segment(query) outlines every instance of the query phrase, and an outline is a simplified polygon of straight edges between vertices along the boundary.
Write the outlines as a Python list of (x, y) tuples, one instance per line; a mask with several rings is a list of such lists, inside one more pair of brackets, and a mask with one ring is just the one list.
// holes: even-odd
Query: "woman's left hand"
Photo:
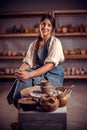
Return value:
[(16, 78), (20, 80), (28, 79), (29, 77), (29, 72), (28, 72), (24, 70), (18, 70), (15, 74)]

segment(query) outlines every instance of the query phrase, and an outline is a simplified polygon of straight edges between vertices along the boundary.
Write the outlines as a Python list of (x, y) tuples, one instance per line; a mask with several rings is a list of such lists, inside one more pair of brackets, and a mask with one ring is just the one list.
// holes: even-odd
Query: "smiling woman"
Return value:
[(62, 47), (61, 43), (59, 39), (53, 36), (52, 35), (53, 31), (55, 28), (55, 19), (50, 15), (48, 14), (43, 16), (40, 22), (40, 34), (35, 41), (32, 42), (29, 47), (26, 55), (24, 59), (23, 58), (23, 63), (15, 74), (16, 78), (17, 78), (11, 89), (10, 93), (9, 93), (7, 98), (9, 103), (14, 103), (17, 108), (17, 102), (20, 97), (20, 92), (21, 90), (30, 86), (32, 86), (41, 85), (41, 81), (43, 80), (47, 80), (49, 81), (51, 85), (58, 86), (62, 86), (64, 77), (64, 71), (62, 65), (63, 60), (64, 62), (64, 56)]

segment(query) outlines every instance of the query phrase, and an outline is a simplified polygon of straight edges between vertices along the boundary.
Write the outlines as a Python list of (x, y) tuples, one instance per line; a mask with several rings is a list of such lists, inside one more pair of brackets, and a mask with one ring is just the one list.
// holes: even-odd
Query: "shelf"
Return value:
[(87, 79), (87, 75), (68, 75), (70, 76), (66, 75), (65, 74), (64, 79)]
[(0, 17), (4, 18), (7, 17), (16, 17), (14, 16), (18, 17), (16, 16), (20, 17), (18, 16), (24, 17), (28, 16), (28, 17), (32, 16), (30, 17), (35, 16), (33, 17), (38, 16), (40, 16), (41, 14), (41, 16), (45, 14), (52, 14), (50, 13), (55, 14), (87, 14), (87, 10), (55, 10), (51, 11), (34, 11), (26, 12), (28, 11), (24, 12), (25, 11), (17, 12), (16, 11), (10, 12), (0, 12)]
[[(68, 75), (64, 76), (64, 79), (87, 79), (87, 75), (71, 75), (67, 76)], [(0, 75), (0, 80), (1, 78), (6, 79), (11, 79), (16, 77), (13, 75)]]
[(36, 12), (0, 12), (0, 16), (1, 18), (5, 18), (8, 17), (6, 18), (13, 17), (20, 17), (18, 16), (23, 17), (30, 17), (31, 15), (31, 17), (35, 16), (33, 17), (38, 16), (42, 16), (42, 15), (50, 13), (49, 11), (40, 11), (42, 12), (38, 11), (39, 12), (34, 11)]
[[(55, 18), (57, 17), (61, 17), (61, 16), (65, 17), (65, 15), (68, 16), (72, 17), (73, 15), (77, 17), (78, 15), (81, 16), (79, 15), (86, 16), (87, 14), (87, 10), (55, 10), (51, 11), (43, 11), (39, 12), (41, 11), (35, 12), (37, 11), (33, 12), (22, 12), (24, 11), (18, 12), (0, 12), (0, 18), (5, 20), (7, 17), (7, 19), (10, 18), (29, 18), (40, 17), (45, 14), (52, 14)], [(6, 34), (2, 33), (4, 34), (0, 34), (0, 38), (20, 38), (27, 37), (25, 38), (30, 37), (36, 37), (40, 34), (38, 33), (12, 33)], [(78, 32), (68, 33), (70, 32), (66, 33), (58, 33), (54, 32), (54, 36), (63, 37), (85, 37), (87, 36), (87, 32)], [(21, 60), (25, 57), (23, 56), (0, 56), (0, 60)], [(66, 75), (65, 74), (64, 79), (87, 79), (87, 75)], [(87, 59), (87, 55), (65, 55), (65, 59), (67, 60), (68, 59)], [(10, 75), (4, 74), (6, 75), (0, 75), (0, 78), (7, 79), (11, 79), (16, 77), (12, 74), (8, 74)]]
[(7, 60), (5, 59), (9, 60), (8, 59), (14, 60), (15, 59), (20, 59), (20, 60), (24, 58), (24, 56), (0, 56), (0, 59), (5, 60), (3, 59)]
[(11, 79), (16, 77), (13, 75), (0, 75), (0, 78), (7, 79)]
[(55, 36), (62, 36), (60, 37), (65, 36), (87, 36), (87, 32), (75, 32), (77, 33), (73, 32), (75, 33), (55, 33)]
[(68, 55), (64, 57), (66, 58), (64, 59), (87, 59), (87, 55)]
[(54, 10), (53, 12), (57, 14), (87, 14), (87, 10)]
[(35, 37), (39, 35), (39, 33), (17, 33), (15, 34), (0, 34), (0, 37), (4, 37), (2, 38), (8, 37), (6, 38), (11, 37)]
[[(64, 59), (87, 59), (87, 55), (68, 55), (64, 57), (66, 58)], [(7, 60), (5, 59), (9, 60), (8, 59), (14, 60), (16, 59), (20, 59), (20, 60), (24, 58), (24, 56), (0, 56), (0, 59), (5, 60), (3, 59)]]
[[(5, 37), (3, 38), (8, 37), (35, 37), (39, 35), (39, 33), (17, 33), (15, 34), (0, 34), (0, 37)], [(79, 32), (77, 33), (54, 33), (55, 36), (62, 36), (60, 37), (66, 36), (64, 37), (69, 36), (87, 36), (87, 32), (81, 32), (83, 33)]]

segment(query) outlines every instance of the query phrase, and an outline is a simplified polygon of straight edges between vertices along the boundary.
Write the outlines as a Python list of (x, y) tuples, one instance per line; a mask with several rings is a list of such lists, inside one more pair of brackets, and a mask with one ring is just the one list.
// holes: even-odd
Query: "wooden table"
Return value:
[(66, 130), (67, 128), (67, 111), (66, 106), (64, 107), (60, 107), (54, 111), (52, 112), (47, 112), (31, 111), (23, 111), (22, 109), (20, 110), (18, 116), (19, 114), (19, 118), (20, 130)]

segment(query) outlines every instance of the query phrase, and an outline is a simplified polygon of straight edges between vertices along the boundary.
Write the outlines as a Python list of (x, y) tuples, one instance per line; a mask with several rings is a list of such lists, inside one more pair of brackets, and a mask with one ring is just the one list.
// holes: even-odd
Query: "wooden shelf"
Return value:
[(7, 79), (11, 79), (16, 77), (13, 75), (0, 75), (0, 78)]
[(66, 79), (87, 79), (87, 75), (68, 75), (70, 76), (66, 75), (63, 77)]
[(24, 56), (0, 56), (0, 60), (1, 59), (5, 60), (3, 59), (7, 60), (5, 59), (9, 60), (8, 59), (14, 60), (15, 59), (20, 59), (20, 60), (24, 58)]
[[(70, 75), (68, 76), (66, 75), (65, 74), (64, 79), (87, 79), (87, 75)], [(6, 79), (11, 79), (16, 77), (13, 75), (0, 75), (0, 80), (1, 78)]]
[(8, 12), (0, 12), (0, 17), (4, 18), (5, 17), (12, 17), (17, 16), (15, 17), (19, 16), (17, 17), (21, 16), (25, 17), (28, 16), (28, 17), (32, 16), (30, 17), (35, 16), (33, 17), (42, 15), (47, 14), (52, 14), (50, 13), (55, 14), (87, 14), (87, 10), (54, 10), (52, 11), (33, 11), (27, 12), (29, 11), (24, 11), (16, 12), (18, 11)]
[[(66, 58), (64, 59), (87, 59), (87, 55), (68, 55), (64, 57)], [(0, 56), (0, 59), (5, 60), (3, 59), (7, 60), (5, 59), (9, 60), (8, 59), (14, 60), (16, 59), (20, 59), (20, 60), (24, 58), (24, 56)]]
[(15, 17), (19, 16), (17, 17), (33, 17), (34, 15), (34, 17), (38, 16), (42, 16), (42, 15), (50, 13), (49, 11), (37, 11), (33, 12), (35, 11), (31, 12), (26, 12), (28, 11), (24, 12), (0, 12), (0, 17), (3, 18)]
[(55, 33), (55, 36), (62, 36), (60, 37), (67, 36), (87, 36), (87, 32), (75, 32), (77, 33), (73, 32), (75, 33)]
[(87, 10), (54, 10), (53, 12), (56, 14), (87, 14)]
[[(3, 38), (7, 37), (5, 38), (12, 37), (35, 37), (39, 35), (39, 33), (17, 33), (15, 34), (0, 34), (0, 37), (5, 37)], [(84, 33), (79, 32), (77, 33), (54, 33), (55, 36), (65, 37), (64, 36), (66, 37), (69, 36), (87, 36), (87, 32), (82, 32)]]
[(65, 58), (68, 59), (87, 59), (87, 55), (66, 55)]
[(0, 34), (1, 39), (2, 37), (4, 38), (7, 37), (5, 38), (12, 37), (35, 37), (39, 35), (39, 33), (18, 33), (14, 34)]
[[(86, 16), (87, 14), (87, 10), (54, 10), (52, 11), (43, 11), (39, 12), (41, 11), (35, 12), (37, 11), (33, 12), (22, 12), (24, 11), (18, 12), (0, 12), (0, 18), (3, 18), (1, 19), (6, 18), (4, 19), (8, 18), (6, 19), (11, 18), (22, 18), (26, 17), (29, 18), (40, 17), (45, 14), (51, 14), (56, 18), (58, 16), (70, 16), (70, 18), (72, 14), (72, 16), (74, 15), (75, 17), (75, 14), (77, 18), (78, 15)], [(7, 34), (0, 34), (0, 38), (15, 38), (22, 37), (20, 38), (25, 37), (36, 37), (40, 34), (38, 33), (17, 33), (11, 34), (13, 33), (9, 34), (11, 33)], [(78, 37), (82, 36), (86, 37), (87, 36), (87, 32), (82, 32), (66, 33), (58, 33), (54, 32), (54, 36), (63, 37)], [(87, 75), (65, 75), (64, 78), (67, 79), (87, 79)], [(66, 58), (64, 59), (87, 59), (87, 55), (68, 55), (64, 57)], [(20, 60), (24, 58), (23, 56), (0, 56), (1, 61), (2, 60), (6, 59), (9, 60), (9, 59), (12, 60), (18, 60), (16, 59)], [(11, 79), (16, 77), (13, 75), (9, 75), (5, 74), (7, 75), (0, 75), (0, 79)]]

